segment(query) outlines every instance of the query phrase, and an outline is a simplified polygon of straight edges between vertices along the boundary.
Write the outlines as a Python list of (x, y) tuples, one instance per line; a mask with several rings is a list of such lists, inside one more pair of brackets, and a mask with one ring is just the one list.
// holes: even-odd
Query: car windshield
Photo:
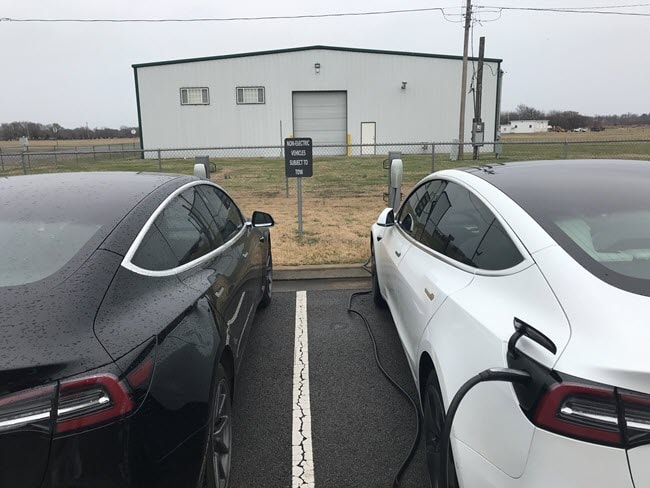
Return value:
[(72, 258), (99, 230), (102, 226), (95, 224), (68, 222), (14, 221), (0, 221), (0, 287), (21, 285), (35, 282), (50, 276), (65, 266)]

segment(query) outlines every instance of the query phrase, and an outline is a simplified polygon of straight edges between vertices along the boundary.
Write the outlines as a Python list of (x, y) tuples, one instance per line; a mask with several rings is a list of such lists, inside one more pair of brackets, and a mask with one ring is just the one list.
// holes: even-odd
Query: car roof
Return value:
[(32, 175), (0, 178), (0, 205), (4, 215), (11, 219), (39, 219), (45, 222), (61, 219), (92, 222), (100, 225), (107, 224), (126, 214), (146, 196), (162, 185), (178, 178), (179, 175), (125, 172), (85, 172), (83, 173), (63, 173)]
[(605, 159), (593, 160), (550, 160), (484, 164), (472, 167), (464, 168), (464, 171), (483, 179), (507, 194), (512, 196), (516, 194), (523, 194), (528, 191), (539, 191), (545, 188), (569, 189), (577, 182), (588, 180), (590, 184), (598, 187), (608, 185), (616, 175), (627, 178), (640, 178), (646, 180), (650, 179), (650, 161), (626, 160), (609, 160)]

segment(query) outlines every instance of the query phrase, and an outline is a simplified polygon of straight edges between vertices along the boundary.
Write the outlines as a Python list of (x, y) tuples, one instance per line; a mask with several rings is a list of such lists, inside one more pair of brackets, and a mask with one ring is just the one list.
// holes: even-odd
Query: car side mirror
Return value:
[(381, 213), (377, 220), (377, 225), (384, 227), (388, 227), (393, 226), (395, 222), (394, 219), (394, 213), (393, 209), (389, 207), (384, 209)]
[(274, 225), (274, 221), (271, 215), (267, 213), (259, 211), (254, 211), (252, 217), (251, 221), (253, 227), (270, 227)]

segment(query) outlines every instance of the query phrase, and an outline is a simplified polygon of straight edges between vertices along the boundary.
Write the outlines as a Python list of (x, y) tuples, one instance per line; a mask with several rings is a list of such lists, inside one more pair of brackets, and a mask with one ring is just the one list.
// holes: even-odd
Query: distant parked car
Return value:
[(388, 304), (422, 400), (427, 461), (432, 481), (440, 471), (440, 432), (450, 402), (463, 383), (486, 368), (511, 367), (529, 372), (532, 378), (526, 386), (498, 383), (484, 384), (471, 391), (460, 406), (452, 434), (451, 486), (463, 488), (506, 487), (544, 488), (549, 487), (634, 488), (650, 486), (650, 323), (650, 161), (550, 161), (488, 165), (434, 173), (417, 184), (396, 213), (385, 208), (370, 232), (374, 298), (378, 304)]
[(197, 487), (223, 488), (229, 484), (232, 440), (232, 398), (236, 375), (256, 308), (270, 304), (272, 289), (272, 261), (270, 236), (267, 227), (274, 224), (270, 215), (256, 211), (249, 223), (227, 193), (214, 183), (188, 176), (121, 173), (73, 173), (0, 178), (0, 433), (0, 486), (4, 488)]
[(585, 128), (576, 128), (572, 131), (575, 132), (587, 132), (587, 129)]

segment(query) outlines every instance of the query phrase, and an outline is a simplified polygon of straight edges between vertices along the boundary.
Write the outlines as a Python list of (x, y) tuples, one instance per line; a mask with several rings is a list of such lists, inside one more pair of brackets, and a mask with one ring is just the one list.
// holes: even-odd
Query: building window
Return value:
[(195, 88), (194, 87), (190, 88), (181, 88), (180, 91), (181, 101), (181, 105), (209, 105), (209, 89), (204, 87), (199, 87)]
[(237, 104), (265, 104), (265, 87), (237, 87), (236, 92), (236, 100)]

